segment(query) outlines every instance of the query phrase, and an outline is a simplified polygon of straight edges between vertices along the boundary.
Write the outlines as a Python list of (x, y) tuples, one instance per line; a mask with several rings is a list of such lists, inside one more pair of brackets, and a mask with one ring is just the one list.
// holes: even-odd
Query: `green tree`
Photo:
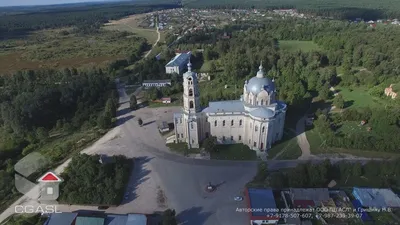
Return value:
[(132, 109), (136, 109), (137, 107), (137, 99), (135, 95), (132, 95), (130, 98), (130, 108)]
[(320, 87), (318, 91), (319, 95), (320, 98), (324, 100), (328, 100), (330, 95), (330, 88), (328, 83), (325, 83), (324, 85)]
[(116, 116), (116, 112), (117, 108), (115, 101), (114, 102), (113, 98), (109, 98), (106, 103), (105, 107), (105, 111), (110, 114), (112, 118)]
[(257, 174), (256, 175), (253, 180), (253, 182), (258, 183), (265, 182), (267, 177), (268, 177), (268, 166), (266, 162), (260, 162), (258, 166)]
[(176, 214), (175, 210), (171, 209), (168, 209), (164, 211), (162, 215), (162, 223), (161, 221), (160, 225), (177, 225), (178, 223), (177, 224)]
[(342, 95), (341, 94), (337, 94), (334, 99), (333, 103), (337, 108), (342, 109), (344, 108), (345, 102)]
[(138, 125), (141, 126), (143, 125), (143, 120), (140, 118), (138, 118)]
[(203, 141), (202, 146), (206, 151), (211, 153), (212, 152), (216, 152), (217, 150), (217, 137), (213, 136), (207, 138)]
[(49, 134), (47, 130), (45, 129), (46, 128), (40, 127), (36, 129), (36, 135), (37, 139), (41, 140), (39, 141), (44, 141), (48, 138)]
[(112, 124), (112, 117), (110, 112), (105, 111), (102, 115), (98, 117), (98, 124), (100, 128), (105, 129), (110, 128)]
[(217, 69), (215, 64), (216, 63), (212, 62), (210, 64), (210, 71), (211, 73), (215, 73)]

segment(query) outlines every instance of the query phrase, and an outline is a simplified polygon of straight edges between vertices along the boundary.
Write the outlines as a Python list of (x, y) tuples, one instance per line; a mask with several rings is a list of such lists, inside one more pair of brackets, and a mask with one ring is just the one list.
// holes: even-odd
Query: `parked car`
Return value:
[(98, 206), (98, 209), (101, 210), (105, 210), (109, 208), (108, 206)]
[(243, 197), (239, 196), (234, 197), (234, 200), (237, 201), (242, 201), (243, 199)]

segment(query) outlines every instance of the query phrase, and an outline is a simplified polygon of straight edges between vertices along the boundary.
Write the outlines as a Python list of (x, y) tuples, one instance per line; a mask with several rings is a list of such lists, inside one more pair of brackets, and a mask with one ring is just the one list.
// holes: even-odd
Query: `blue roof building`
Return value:
[(191, 53), (192, 52), (189, 52), (185, 53), (181, 53), (175, 56), (171, 61), (167, 63), (165, 67), (166, 69), (166, 73), (169, 74), (175, 73), (182, 74), (184, 69), (185, 69), (190, 59)]
[(76, 218), (78, 214), (76, 213), (71, 213), (65, 212), (67, 213), (55, 213), (51, 214), (47, 220), (44, 224), (45, 225), (69, 225), (74, 224)]
[(354, 197), (358, 200), (363, 207), (371, 207), (382, 208), (386, 207), (399, 208), (400, 206), (400, 198), (390, 189), (382, 189), (366, 188), (362, 188), (354, 187), (352, 193)]
[(279, 217), (277, 217), (278, 211), (272, 189), (262, 189), (250, 188), (246, 190), (247, 205), (248, 209), (253, 209), (249, 212), (250, 222), (252, 224), (254, 223), (259, 224), (275, 224), (279, 221)]

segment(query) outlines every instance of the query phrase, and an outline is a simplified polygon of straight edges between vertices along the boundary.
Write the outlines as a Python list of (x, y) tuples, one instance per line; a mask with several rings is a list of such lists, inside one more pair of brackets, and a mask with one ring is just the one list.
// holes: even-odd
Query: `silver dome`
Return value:
[(251, 92), (256, 95), (262, 91), (263, 90), (267, 90), (265, 91), (269, 92), (275, 91), (275, 86), (274, 84), (269, 78), (265, 77), (259, 78), (261, 77), (252, 77), (248, 82), (246, 88), (247, 88), (247, 92)]
[(270, 109), (268, 109), (264, 107), (260, 107), (260, 108), (254, 110), (250, 112), (250, 115), (254, 117), (261, 118), (270, 118), (274, 117), (274, 112)]

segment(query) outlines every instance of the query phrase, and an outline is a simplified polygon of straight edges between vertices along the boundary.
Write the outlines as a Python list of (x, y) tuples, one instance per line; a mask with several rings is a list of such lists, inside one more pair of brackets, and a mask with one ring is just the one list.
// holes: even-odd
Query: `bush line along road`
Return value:
[[(257, 170), (257, 162), (251, 161), (225, 161), (193, 159), (169, 153), (164, 140), (159, 134), (154, 120), (158, 120), (157, 115), (159, 109), (144, 108), (136, 111), (127, 113), (122, 115), (121, 112), (127, 112), (129, 107), (129, 98), (126, 94), (124, 88), (120, 86), (119, 90), (121, 106), (118, 110), (117, 126), (99, 140), (92, 146), (82, 151), (82, 153), (92, 154), (123, 155), (131, 158), (135, 157), (138, 165), (135, 169), (128, 186), (137, 185), (136, 189), (130, 194), (130, 200), (125, 200), (119, 207), (112, 207), (105, 211), (109, 213), (152, 213), (157, 210), (162, 210), (157, 204), (156, 194), (158, 185), (163, 190), (167, 198), (168, 207), (176, 209), (179, 220), (193, 225), (208, 224), (243, 224), (247, 222), (247, 215), (243, 214), (231, 216), (237, 207), (245, 207), (244, 202), (235, 202), (233, 198), (241, 194), (244, 187), (253, 177)], [(268, 160), (269, 170), (275, 170), (294, 167), (305, 160)], [(27, 197), (22, 197), (0, 215), (0, 223), (14, 213), (14, 206), (22, 204), (36, 204), (28, 201)], [(58, 209), (63, 212), (70, 212), (78, 210), (97, 210), (96, 206), (58, 205)], [(216, 193), (208, 193), (203, 189), (209, 182), (220, 185)], [(135, 119), (135, 117), (143, 118), (145, 123), (154, 122), (140, 128)], [(63, 171), (70, 161), (70, 159), (55, 169), (55, 172), (59, 174)], [(180, 110), (174, 107), (167, 114), (162, 112), (159, 114), (166, 119), (172, 119), (171, 111)], [(322, 161), (319, 159), (314, 159), (315, 164)], [(332, 159), (333, 163), (343, 159)], [(365, 160), (354, 160), (360, 162)]]

